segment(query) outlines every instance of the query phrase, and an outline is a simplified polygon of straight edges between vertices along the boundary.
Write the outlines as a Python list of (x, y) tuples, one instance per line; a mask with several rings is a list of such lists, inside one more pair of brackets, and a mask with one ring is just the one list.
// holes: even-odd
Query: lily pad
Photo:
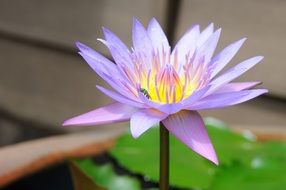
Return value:
[(285, 173), (286, 169), (286, 159), (263, 157), (258, 156), (251, 161), (251, 165), (244, 165), (238, 162), (236, 162), (229, 166), (225, 167), (219, 169), (215, 177), (210, 189), (213, 190), (227, 190), (231, 189), (236, 190), (252, 190), (256, 189), (263, 190), (284, 190), (286, 186), (286, 177)]
[[(231, 178), (230, 170), (238, 176), (249, 170), (253, 170), (252, 165), (255, 159), (262, 157), (266, 159), (270, 159), (269, 164), (279, 165), (283, 163), (277, 162), (276, 158), (282, 159), (286, 159), (286, 143), (259, 143), (255, 141), (255, 137), (250, 135), (243, 135), (237, 134), (228, 129), (225, 124), (217, 120), (209, 118), (205, 120), (207, 129), (212, 140), (220, 161), (220, 165), (216, 166), (198, 155), (191, 150), (174, 137), (170, 136), (170, 181), (171, 185), (183, 188), (206, 189), (221, 189), (222, 178), (227, 180)], [(156, 182), (159, 180), (159, 130), (157, 126), (142, 135), (139, 139), (133, 139), (130, 134), (124, 134), (118, 141), (115, 147), (110, 150), (111, 155), (118, 161), (121, 166), (132, 172), (144, 175), (146, 178)], [(235, 178), (228, 183), (233, 187), (224, 189), (244, 189), (236, 187)], [(268, 171), (280, 175), (279, 171), (272, 170)], [(268, 172), (266, 169), (255, 172)], [(239, 163), (238, 167), (232, 163)], [(247, 181), (240, 181), (240, 183), (247, 183)], [(286, 174), (281, 174), (285, 178), (286, 180)], [(254, 171), (253, 176), (257, 176)], [(220, 176), (229, 176), (229, 178)], [(255, 190), (260, 188), (251, 188)], [(262, 176), (267, 174), (261, 173)], [(279, 180), (282, 177), (278, 176)]]

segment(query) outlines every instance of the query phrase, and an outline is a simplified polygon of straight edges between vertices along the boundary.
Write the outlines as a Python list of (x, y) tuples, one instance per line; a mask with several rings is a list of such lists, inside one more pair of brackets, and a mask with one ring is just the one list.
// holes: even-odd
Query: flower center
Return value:
[(152, 56), (148, 56), (144, 55), (133, 52), (133, 59), (134, 67), (132, 68), (122, 67), (121, 69), (129, 80), (130, 84), (124, 84), (135, 96), (138, 96), (138, 93), (142, 93), (146, 97), (152, 101), (159, 103), (176, 103), (190, 96), (195, 90), (199, 89), (207, 83), (208, 77), (208, 70), (205, 63), (204, 65), (204, 59), (197, 61), (196, 65), (193, 63), (195, 55), (190, 56), (186, 55), (184, 60), (179, 62), (178, 57), (176, 52), (170, 53), (170, 51), (166, 51), (162, 50), (161, 52), (153, 52)]
[(196, 82), (190, 83), (189, 79), (185, 76), (184, 75), (180, 76), (178, 74), (172, 65), (168, 64), (167, 64), (159, 70), (158, 73), (151, 72), (146, 78), (141, 81), (140, 82), (142, 88), (140, 89), (144, 89), (143, 94), (149, 99), (156, 102), (163, 103), (173, 103), (178, 102), (192, 94), (192, 92), (196, 89), (197, 85), (197, 83)]

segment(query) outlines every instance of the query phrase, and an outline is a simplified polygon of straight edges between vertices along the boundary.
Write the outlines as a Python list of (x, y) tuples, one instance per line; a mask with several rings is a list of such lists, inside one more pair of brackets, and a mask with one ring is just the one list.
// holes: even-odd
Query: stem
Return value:
[(169, 132), (166, 128), (162, 122), (160, 122), (160, 180), (159, 184), (160, 190), (168, 190), (169, 188)]

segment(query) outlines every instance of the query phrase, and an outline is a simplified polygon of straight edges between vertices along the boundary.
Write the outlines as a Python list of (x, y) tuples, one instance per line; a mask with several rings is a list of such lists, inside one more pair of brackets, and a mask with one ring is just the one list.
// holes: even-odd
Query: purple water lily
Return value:
[(132, 32), (133, 48), (129, 49), (116, 35), (107, 29), (103, 28), (105, 40), (100, 39), (108, 48), (114, 60), (115, 64), (92, 49), (81, 43), (76, 43), (80, 54), (99, 76), (103, 78), (114, 90), (110, 90), (98, 85), (99, 90), (116, 101), (116, 102), (65, 121), (63, 125), (83, 126), (116, 123), (130, 120), (130, 126), (133, 137), (137, 138), (143, 133), (161, 121), (168, 130), (195, 152), (218, 165), (218, 160), (214, 149), (198, 110), (221, 108), (241, 103), (256, 97), (267, 92), (267, 89), (251, 89), (260, 82), (231, 82), (262, 60), (262, 56), (253, 57), (242, 62), (218, 76), (220, 72), (232, 59), (244, 42), (245, 38), (232, 43), (213, 57), (222, 29), (215, 30), (212, 23), (200, 33), (199, 25), (195, 25), (188, 30), (178, 42), (172, 50), (162, 29), (156, 20), (152, 18), (146, 30), (138, 20), (134, 19)]

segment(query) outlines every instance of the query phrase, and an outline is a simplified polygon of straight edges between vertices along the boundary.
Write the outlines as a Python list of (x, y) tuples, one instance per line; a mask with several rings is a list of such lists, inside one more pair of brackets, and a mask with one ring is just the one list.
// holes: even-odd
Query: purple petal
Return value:
[(148, 35), (146, 30), (142, 24), (135, 18), (133, 18), (133, 24), (132, 35), (133, 45), (135, 52), (142, 53), (149, 58), (151, 58), (152, 47), (152, 43)]
[(160, 51), (165, 50), (165, 51), (169, 49), (170, 48), (168, 40), (165, 34), (160, 25), (155, 18), (152, 18), (150, 22), (149, 23), (147, 31), (148, 35), (152, 42), (153, 48), (158, 50)]
[(184, 106), (182, 107), (187, 107), (198, 100), (202, 97), (203, 97), (205, 93), (209, 90), (210, 86), (207, 86), (203, 88), (192, 93), (192, 95), (191, 95), (187, 98), (181, 101), (181, 104)]
[(103, 30), (106, 41), (99, 39), (102, 42), (108, 47), (112, 56), (117, 64), (122, 65), (128, 66), (132, 65), (132, 61), (128, 47), (119, 39), (116, 35), (106, 28), (103, 28)]
[(130, 90), (125, 87), (120, 81), (120, 77), (119, 79), (118, 76), (114, 75), (109, 76), (103, 73), (99, 73), (99, 76), (106, 82), (114, 89), (118, 92), (125, 97), (129, 98), (129, 99), (137, 101), (138, 98), (130, 92)]
[(194, 25), (186, 32), (178, 42), (172, 52), (173, 57), (177, 52), (178, 58), (178, 63), (182, 63), (185, 62), (186, 56), (188, 53), (190, 57), (191, 56), (194, 54), (196, 47), (196, 43), (200, 33), (199, 25)]
[(89, 126), (96, 125), (109, 124), (119, 122), (128, 121), (133, 114), (138, 110), (134, 108), (120, 103), (114, 103), (109, 105), (108, 105), (89, 112), (75, 117), (67, 120), (63, 123), (63, 126)]
[(103, 93), (108, 96), (117, 101), (123, 104), (125, 104), (135, 107), (141, 108), (145, 108), (144, 104), (140, 102), (131, 100), (115, 92), (109, 90), (101, 86), (97, 85), (96, 87)]
[(229, 62), (234, 56), (238, 51), (243, 44), (245, 42), (246, 38), (244, 38), (240, 40), (231, 44), (225, 48), (217, 55), (211, 60), (210, 66), (213, 67), (213, 70), (211, 74), (211, 78), (215, 77), (217, 73), (221, 71)]
[(112, 44), (119, 49), (122, 49), (122, 52), (125, 52), (129, 54), (130, 53), (128, 48), (120, 39), (120, 38), (108, 29), (104, 27), (103, 26), (103, 30), (104, 36), (106, 41)]
[(176, 114), (168, 116), (165, 120), (162, 121), (166, 128), (174, 135), (185, 144), (194, 151), (200, 155), (218, 165), (218, 160), (214, 149), (210, 139), (205, 128), (204, 122), (203, 121), (200, 115), (195, 111), (188, 111), (184, 110)]
[(230, 69), (222, 75), (211, 81), (211, 83), (210, 83), (212, 86), (208, 92), (204, 95), (206, 96), (214, 92), (221, 87), (226, 84), (238, 77), (247, 71), (254, 66), (264, 58), (261, 56), (257, 56), (244, 61), (234, 67)]
[(142, 102), (143, 102), (151, 108), (157, 109), (158, 110), (167, 114), (173, 114), (180, 111), (183, 107), (183, 104), (178, 103), (168, 104), (161, 104), (154, 102), (150, 100), (144, 95), (141, 93), (139, 93), (139, 97)]
[(153, 109), (145, 109), (141, 110), (132, 115), (130, 122), (132, 136), (135, 138), (137, 138), (146, 131), (150, 128), (156, 124), (158, 124), (161, 120), (165, 119), (168, 115), (166, 114)]
[(194, 59), (194, 64), (196, 67), (199, 63), (200, 64), (202, 58), (204, 58), (204, 62), (207, 63), (211, 60), (211, 56), (212, 57), (218, 43), (219, 38), (221, 33), (221, 29), (218, 29), (211, 35), (205, 43), (201, 45), (201, 47), (197, 49), (196, 54), (195, 61)]
[(102, 78), (110, 85), (119, 92), (126, 95), (130, 98), (133, 98), (130, 96), (128, 96), (128, 94), (123, 86), (119, 83), (115, 83), (112, 81), (117, 81), (124, 78), (119, 71), (117, 66), (113, 63), (90, 48), (78, 42), (76, 43), (81, 52), (78, 53), (88, 62), (88, 63), (96, 72), (101, 78)]
[(230, 83), (225, 85), (218, 89), (215, 93), (219, 93), (232, 92), (244, 90), (252, 88), (262, 83), (260, 82), (233, 82), (235, 83)]
[(268, 90), (262, 89), (256, 89), (254, 90), (247, 90), (235, 92), (230, 92), (214, 94), (208, 96), (204, 98), (192, 105), (187, 108), (189, 110), (201, 110), (208, 109), (221, 108), (238, 104), (247, 101), (256, 97), (260, 95), (264, 94), (268, 92)]
[(76, 45), (80, 51), (79, 53), (86, 61), (95, 72), (99, 71), (103, 72), (107, 74), (114, 73), (118, 75), (119, 73), (115, 64), (108, 59), (101, 55), (97, 52), (89, 47), (79, 42), (76, 42)]
[(208, 25), (201, 33), (196, 44), (198, 46), (196, 47), (201, 47), (201, 45), (203, 45), (206, 41), (213, 33), (214, 28), (214, 24), (212, 23)]

